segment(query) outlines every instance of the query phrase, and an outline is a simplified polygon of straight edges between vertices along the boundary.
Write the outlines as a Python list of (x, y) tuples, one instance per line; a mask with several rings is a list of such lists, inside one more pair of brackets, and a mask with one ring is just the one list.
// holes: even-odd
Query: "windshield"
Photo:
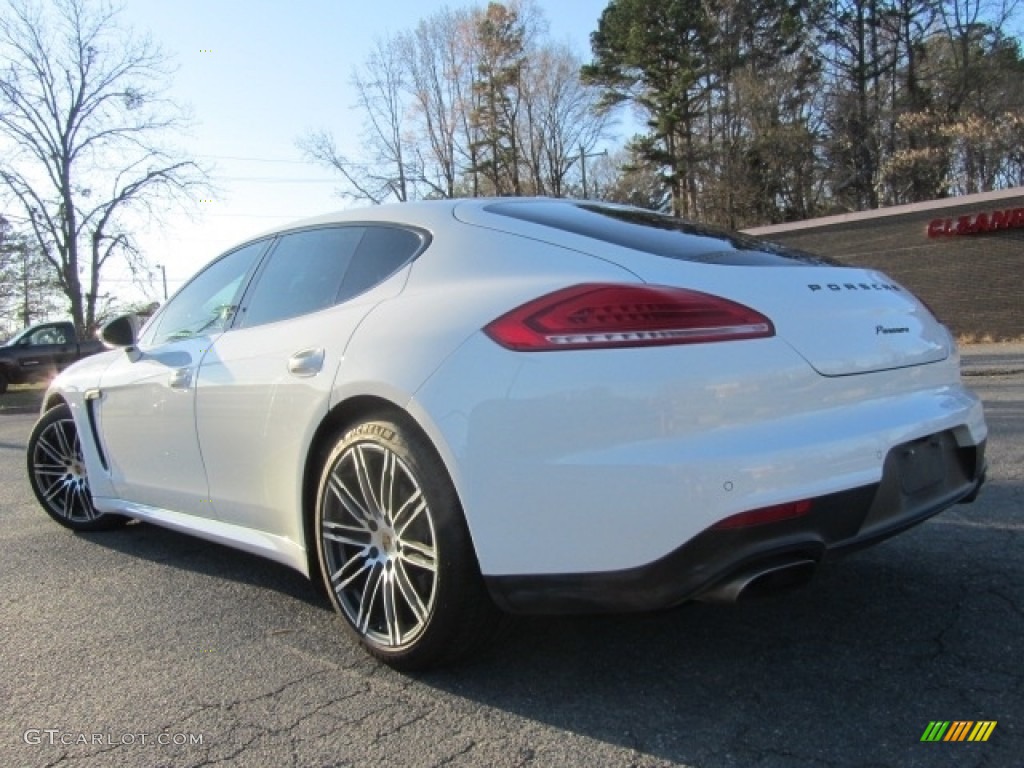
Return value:
[(14, 346), (20, 339), (28, 334), (32, 329), (32, 327), (22, 330), (4, 342), (3, 342), (2, 346)]

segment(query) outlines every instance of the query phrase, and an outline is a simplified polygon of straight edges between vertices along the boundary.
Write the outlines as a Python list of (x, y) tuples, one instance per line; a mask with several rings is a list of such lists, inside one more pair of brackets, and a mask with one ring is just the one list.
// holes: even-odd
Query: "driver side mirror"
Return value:
[(132, 348), (138, 340), (138, 335), (141, 325), (138, 317), (134, 314), (127, 314), (116, 317), (105, 324), (99, 332), (99, 338), (105, 346), (112, 349), (119, 348)]

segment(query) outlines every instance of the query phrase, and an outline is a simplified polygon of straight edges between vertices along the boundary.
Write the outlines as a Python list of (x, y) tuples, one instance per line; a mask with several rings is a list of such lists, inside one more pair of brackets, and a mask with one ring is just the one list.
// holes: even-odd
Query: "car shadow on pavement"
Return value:
[(123, 528), (110, 531), (78, 534), (92, 543), (132, 557), (159, 563), (195, 573), (233, 581), (280, 593), (326, 611), (332, 611), (329, 599), (309, 580), (293, 569), (258, 556), (140, 521), (134, 521)]
[[(733, 605), (689, 604), (675, 610), (635, 615), (517, 618), (503, 637), (481, 655), (458, 666), (417, 676), (412, 683), (512, 716), (507, 721), (526, 731), (507, 735), (528, 763), (529, 721), (571, 734), (584, 762), (588, 742), (623, 750), (624, 765), (648, 766), (678, 763), (713, 768), (732, 766), (1015, 765), (1021, 747), (1024, 628), (1022, 530), (1014, 501), (1024, 495), (1022, 485), (1003, 481), (988, 487), (979, 504), (955, 507), (927, 523), (874, 548), (827, 564), (806, 589)], [(84, 535), (93, 543), (135, 557), (280, 593), (331, 614), (330, 602), (299, 574), (258, 557), (143, 523), (135, 523), (120, 531)], [(921, 743), (924, 728), (933, 720), (993, 720), (999, 723), (990, 742), (961, 747)], [(356, 667), (372, 678), (382, 670), (366, 658)], [(322, 636), (338, 632), (332, 617)]]
[[(422, 676), (422, 683), (478, 703), (633, 752), (624, 764), (651, 765), (640, 756), (701, 767), (780, 765), (914, 765), (1019, 764), (1024, 711), (1019, 694), (1024, 678), (1020, 662), (1024, 632), (1024, 575), (1019, 554), (1011, 564), (991, 556), (1021, 537), (975, 521), (985, 508), (960, 508), (947, 523), (930, 523), (868, 551), (828, 564), (808, 588), (766, 599), (732, 605), (689, 604), (673, 611), (630, 616), (519, 619), (505, 640), (471, 665)], [(999, 739), (940, 754), (920, 738), (932, 720), (995, 720)]]

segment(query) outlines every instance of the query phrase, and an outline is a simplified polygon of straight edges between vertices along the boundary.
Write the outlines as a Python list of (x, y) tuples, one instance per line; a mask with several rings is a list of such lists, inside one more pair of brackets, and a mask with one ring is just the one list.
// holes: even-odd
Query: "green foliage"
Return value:
[(517, 121), (522, 89), (522, 77), (525, 64), (525, 29), (516, 11), (492, 1), (475, 25), (476, 45), (478, 56), (475, 79), (472, 85), (474, 108), (470, 116), (476, 139), (473, 144), (474, 163), (469, 170), (471, 174), (480, 174), (488, 183), (488, 193), (499, 195), (521, 195), (518, 152)]
[[(1006, 32), (1020, 27), (1016, 4), (978, 0), (610, 0), (595, 23), (589, 63), (544, 39), (542, 16), (531, 0), (514, 0), (434, 13), (406, 32), (384, 40), (357, 74), (358, 105), (368, 117), (365, 155), (352, 162), (338, 155), (327, 132), (309, 136), (302, 146), (310, 156), (340, 170), (351, 195), (373, 201), (466, 195), (581, 195), (585, 168), (589, 195), (652, 207), (730, 227), (765, 224), (1024, 184), (1024, 66), (1018, 40)], [(609, 122), (626, 113), (641, 131), (605, 160), (596, 159)]]
[(58, 317), (63, 314), (60, 307), (60, 292), (45, 261), (32, 245), (31, 239), (19, 233), (7, 220), (0, 216), (0, 338), (6, 338), (22, 328), (50, 317)]
[[(770, 170), (759, 162), (772, 145), (807, 132), (799, 109), (783, 108), (768, 116), (757, 102), (758, 92), (743, 86), (760, 76), (784, 75), (785, 82), (800, 91), (814, 61), (804, 53), (809, 10), (806, 3), (724, 0), (612, 0), (603, 13), (591, 38), (594, 61), (581, 69), (583, 80), (602, 86), (605, 108), (628, 102), (644, 115), (649, 133), (630, 142), (634, 152), (658, 168), (670, 194), (673, 213), (707, 218), (708, 201), (713, 199), (721, 223), (737, 224), (741, 213), (773, 193), (771, 187), (786, 187), (783, 179), (765, 179)], [(753, 194), (747, 193), (751, 184), (763, 186)]]
[(593, 61), (581, 69), (581, 78), (602, 88), (602, 108), (611, 111), (626, 104), (644, 119), (647, 131), (627, 145), (658, 176), (669, 193), (673, 212), (733, 227), (805, 218), (832, 212), (876, 207), (1024, 183), (1021, 142), (1024, 73), (1018, 40), (1005, 35), (1017, 4), (959, 0), (751, 0), (610, 0), (591, 35)]

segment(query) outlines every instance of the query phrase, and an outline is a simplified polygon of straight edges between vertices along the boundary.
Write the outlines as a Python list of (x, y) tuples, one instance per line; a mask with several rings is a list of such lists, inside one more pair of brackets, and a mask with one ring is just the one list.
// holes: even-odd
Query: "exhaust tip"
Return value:
[(817, 567), (817, 561), (809, 558), (799, 558), (779, 562), (767, 563), (751, 566), (721, 582), (699, 596), (698, 600), (706, 602), (736, 602), (776, 594), (806, 585), (811, 579)]

